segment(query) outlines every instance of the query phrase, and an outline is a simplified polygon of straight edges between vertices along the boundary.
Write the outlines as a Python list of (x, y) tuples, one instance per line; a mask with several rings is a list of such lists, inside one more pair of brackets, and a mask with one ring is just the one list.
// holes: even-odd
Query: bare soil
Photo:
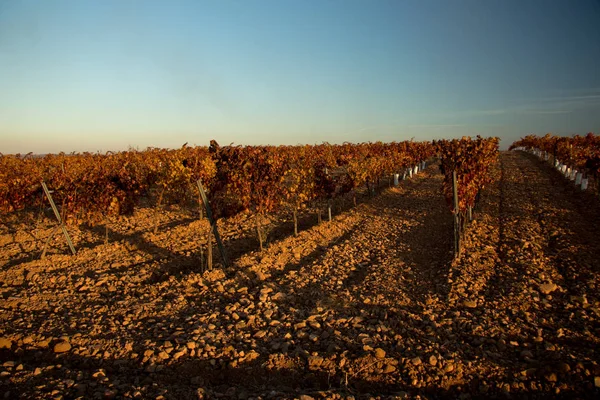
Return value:
[(105, 226), (69, 228), (79, 253), (71, 257), (59, 231), (54, 234), (46, 260), (37, 259), (52, 229), (51, 220), (5, 221), (0, 236), (0, 393), (6, 398), (150, 398), (154, 399), (345, 398), (600, 398), (600, 305), (598, 272), (600, 267), (600, 202), (593, 194), (580, 192), (547, 164), (525, 153), (501, 153), (496, 183), (485, 189), (465, 237), (463, 253), (453, 261), (452, 218), (441, 192), (441, 176), (436, 166), (349, 209), (336, 210), (334, 220), (316, 225), (316, 215), (305, 212), (301, 217), (300, 234), (294, 237), (291, 218), (273, 217), (265, 221), (270, 239), (264, 252), (258, 252), (253, 215), (240, 215), (218, 223), (233, 265), (201, 273), (200, 252), (208, 225), (191, 212), (174, 208), (160, 211), (158, 233), (153, 234), (156, 209), (139, 209), (134, 216), (107, 224), (109, 242), (105, 244)]

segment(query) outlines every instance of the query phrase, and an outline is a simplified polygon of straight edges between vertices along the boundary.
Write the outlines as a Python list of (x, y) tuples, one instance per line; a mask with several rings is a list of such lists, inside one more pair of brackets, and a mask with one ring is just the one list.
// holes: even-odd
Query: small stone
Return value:
[(554, 373), (549, 373), (545, 375), (546, 380), (549, 382), (556, 382), (557, 380), (557, 375)]
[(253, 350), (252, 350), (246, 355), (245, 360), (247, 362), (249, 362), (254, 360), (258, 358), (259, 358), (260, 354), (257, 352)]
[(67, 352), (71, 349), (71, 345), (69, 342), (64, 341), (57, 343), (54, 347), (54, 353), (63, 353)]
[(92, 377), (96, 379), (102, 379), (106, 377), (106, 375), (104, 371), (102, 370), (98, 370), (98, 371), (92, 374)]
[(294, 328), (295, 330), (299, 330), (305, 328), (306, 326), (306, 322), (302, 321), (304, 322), (301, 322), (294, 324)]
[(429, 358), (429, 363), (431, 366), (435, 366), (437, 363), (437, 358), (433, 355), (432, 354)]
[(600, 388), (600, 376), (596, 376), (594, 379), (594, 383), (595, 387)]
[(552, 283), (547, 283), (539, 285), (539, 290), (542, 294), (547, 295), (558, 289), (558, 287), (556, 284)]
[(308, 359), (309, 368), (316, 368), (320, 367), (323, 363), (324, 359), (322, 357), (318, 356), (310, 356)]
[(286, 297), (286, 295), (282, 292), (278, 292), (278, 293), (272, 296), (272, 300), (275, 301), (281, 301), (285, 299)]
[(384, 359), (386, 357), (386, 353), (383, 349), (379, 348), (378, 348), (376, 349), (375, 350), (375, 357), (378, 359)]
[(321, 327), (320, 323), (316, 321), (310, 321), (309, 323), (310, 327), (316, 330), (320, 329)]
[(36, 369), (35, 367), (34, 374), (33, 372), (34, 376), (38, 376), (38, 375), (42, 374), (42, 369), (38, 367)]
[(477, 306), (477, 302), (473, 300), (464, 300), (462, 305), (468, 308), (476, 308)]
[(313, 400), (315, 399), (311, 396), (307, 395), (300, 395), (299, 398), (299, 400)]
[(254, 334), (254, 338), (260, 339), (261, 338), (265, 337), (267, 335), (267, 331), (265, 330), (260, 330)]
[(235, 324), (236, 329), (243, 329), (247, 327), (247, 323), (243, 320), (241, 320)]
[(9, 339), (5, 337), (0, 337), (0, 349), (5, 349), (3, 348), (10, 349), (12, 345), (12, 341)]
[(536, 368), (530, 368), (525, 370), (524, 370), (520, 372), (522, 376), (531, 377), (532, 377), (536, 374), (537, 370)]
[(389, 364), (384, 367), (383, 372), (384, 374), (388, 374), (393, 372), (396, 371), (396, 367), (392, 365)]
[(257, 271), (256, 274), (256, 279), (259, 281), (264, 281), (266, 279), (266, 275), (263, 273), (259, 271)]
[(418, 357), (414, 357), (416, 358), (411, 359), (411, 363), (416, 366), (420, 365), (422, 362), (422, 360)]

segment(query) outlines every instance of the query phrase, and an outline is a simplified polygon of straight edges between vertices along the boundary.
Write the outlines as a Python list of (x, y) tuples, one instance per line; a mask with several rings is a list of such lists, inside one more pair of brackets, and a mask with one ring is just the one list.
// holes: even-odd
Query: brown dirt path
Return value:
[(123, 240), (82, 250), (76, 257), (53, 255), (46, 261), (21, 262), (0, 271), (2, 294), (0, 336), (8, 348), (0, 348), (0, 392), (11, 398), (172, 398), (332, 398), (408, 398), (504, 397), (507, 392), (515, 396), (539, 398), (561, 395), (591, 398), (598, 394), (593, 384), (597, 371), (598, 317), (597, 262), (598, 205), (585, 206), (586, 198), (573, 192), (560, 176), (540, 162), (521, 154), (505, 153), (497, 172), (500, 180), (485, 191), (477, 216), (466, 237), (464, 254), (452, 263), (452, 219), (440, 191), (441, 177), (436, 166), (325, 223), (272, 242), (265, 252), (242, 252), (231, 269), (200, 274), (193, 269), (190, 256), (196, 253), (197, 222), (179, 224), (155, 237), (144, 236), (141, 244)]
[(594, 397), (599, 393), (593, 381), (600, 375), (598, 346), (600, 342), (600, 309), (599, 296), (600, 246), (599, 201), (586, 193), (581, 193), (549, 165), (526, 153), (503, 153), (498, 171), (499, 181), (485, 192), (480, 212), (467, 237), (464, 256), (453, 265), (451, 275), (452, 287), (449, 298), (451, 303), (466, 309), (464, 324), (458, 343), (471, 343), (474, 356), (479, 358), (486, 374), (480, 373), (479, 389), (486, 391), (493, 389), (527, 397), (562, 396)]

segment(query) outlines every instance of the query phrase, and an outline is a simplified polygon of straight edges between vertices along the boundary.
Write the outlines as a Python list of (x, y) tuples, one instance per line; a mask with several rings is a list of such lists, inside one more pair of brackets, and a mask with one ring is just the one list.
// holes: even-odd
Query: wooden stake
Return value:
[(262, 237), (260, 224), (259, 217), (260, 214), (257, 212), (255, 217), (257, 234), (259, 240), (260, 250), (262, 253), (263, 249), (263, 237)]
[(213, 263), (212, 240), (212, 230), (210, 226), (209, 227), (207, 235), (207, 269), (212, 271)]
[(293, 211), (294, 229), (294, 235), (297, 236), (298, 234), (298, 224), (297, 213), (297, 209), (294, 209)]
[(51, 239), (55, 233), (59, 226), (55, 226), (51, 233), (47, 238), (43, 247), (42, 253), (40, 258), (43, 259), (45, 259), (46, 251), (47, 251), (47, 247)]
[(162, 202), (165, 189), (165, 187), (164, 186), (161, 190), (156, 208), (155, 219), (155, 226), (153, 232), (155, 234), (157, 234), (159, 222), (158, 219), (160, 209)]
[[(70, 237), (59, 212), (45, 183), (42, 180), (41, 184), (45, 194), (49, 201), (56, 217), (59, 223), (59, 225), (65, 237), (69, 247), (73, 255), (75, 255), (76, 251), (74, 247)], [(45, 255), (45, 247), (42, 255), (42, 259)], [(52, 235), (55, 232), (53, 231)]]
[(225, 267), (228, 267), (229, 263), (225, 252), (224, 247), (219, 234), (216, 222), (213, 218), (211, 208), (208, 201), (205, 191), (202, 184), (200, 180), (198, 180), (197, 183), (200, 193), (206, 212), (207, 218), (208, 218), (213, 231), (222, 260)]
[(457, 176), (456, 171), (453, 171), (452, 179), (453, 187), (453, 192), (454, 214), (454, 232), (455, 244), (454, 248), (455, 252), (455, 258), (460, 253), (461, 247), (461, 229), (460, 224), (459, 203), (457, 189)]

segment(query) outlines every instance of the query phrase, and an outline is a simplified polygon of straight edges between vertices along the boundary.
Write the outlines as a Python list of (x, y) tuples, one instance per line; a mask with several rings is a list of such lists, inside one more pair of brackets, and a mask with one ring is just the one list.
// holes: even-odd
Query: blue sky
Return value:
[(545, 134), (600, 133), (600, 2), (596, 0), (436, 0), (306, 0), (130, 1), (44, 0), (32, 1), (0, 0), (0, 153), (121, 150), (130, 147), (179, 147), (184, 143), (206, 145), (213, 138), (223, 144), (286, 144), (331, 142), (451, 138), (466, 135), (501, 136), (503, 148), (527, 133)]

